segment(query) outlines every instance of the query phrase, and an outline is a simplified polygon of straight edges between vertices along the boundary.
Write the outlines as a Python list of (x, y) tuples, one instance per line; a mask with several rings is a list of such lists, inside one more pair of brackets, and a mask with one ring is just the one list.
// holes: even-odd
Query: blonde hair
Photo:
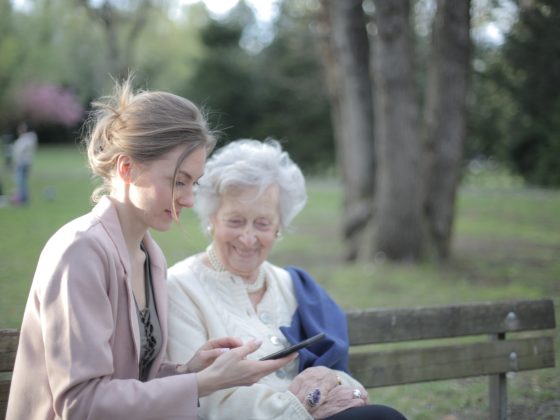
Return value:
[(133, 91), (131, 77), (121, 83), (116, 83), (112, 96), (103, 97), (92, 104), (93, 109), (86, 124), (86, 134), (84, 138), (89, 166), (93, 176), (102, 179), (103, 185), (95, 189), (91, 198), (93, 202), (97, 202), (101, 196), (111, 192), (112, 185), (111, 180), (114, 174), (117, 160), (120, 155), (127, 155), (140, 164), (154, 161), (179, 146), (186, 147), (176, 164), (172, 185), (175, 184), (178, 168), (189, 154), (203, 146), (209, 154), (216, 144), (215, 136), (209, 129), (206, 119), (196, 105), (184, 98), (170, 93), (158, 91)]

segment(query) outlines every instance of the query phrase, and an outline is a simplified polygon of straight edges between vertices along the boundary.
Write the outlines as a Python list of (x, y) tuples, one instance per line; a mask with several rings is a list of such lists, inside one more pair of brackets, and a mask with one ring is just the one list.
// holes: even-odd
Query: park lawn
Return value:
[[(343, 244), (340, 238), (341, 189), (335, 180), (310, 177), (308, 182), (309, 202), (303, 212), (296, 218), (292, 232), (286, 232), (273, 251), (270, 260), (280, 265), (299, 265), (317, 278), (342, 307), (349, 309), (383, 306), (411, 306), (473, 301), (549, 297), (555, 300), (558, 324), (560, 305), (560, 192), (526, 188), (500, 173), (490, 173), (467, 181), (460, 190), (452, 259), (444, 266), (427, 263), (416, 265), (396, 265), (380, 260), (349, 265), (343, 262)], [(41, 147), (31, 174), (31, 204), (25, 208), (0, 207), (0, 230), (3, 239), (0, 243), (0, 328), (18, 328), (38, 256), (48, 237), (67, 221), (84, 213), (90, 208), (89, 197), (93, 188), (83, 154), (73, 147)], [(390, 404), (404, 411), (410, 419), (478, 419), (487, 417), (487, 380), (476, 378), (376, 389), (370, 392), (373, 401)], [(512, 419), (557, 419), (560, 411), (560, 375), (557, 369), (511, 374), (509, 395)], [(207, 242), (192, 212), (183, 212), (181, 223), (166, 233), (152, 232), (171, 264), (204, 248)], [(2, 178), (5, 190), (14, 185), (4, 167)], [(560, 363), (560, 334), (556, 333), (556, 361)]]

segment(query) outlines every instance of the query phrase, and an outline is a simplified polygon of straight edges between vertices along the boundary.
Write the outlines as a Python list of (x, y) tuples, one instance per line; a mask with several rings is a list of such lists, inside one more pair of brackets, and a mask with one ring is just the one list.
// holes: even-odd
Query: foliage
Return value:
[(319, 60), (313, 36), (309, 29), (311, 18), (310, 11), (290, 7), (289, 2), (284, 3), (283, 12), (270, 30), (274, 30), (274, 38), (270, 45), (259, 51), (254, 51), (241, 47), (255, 22), (253, 12), (241, 1), (236, 8), (226, 19), (210, 21), (202, 30), (201, 39), (205, 48), (202, 58), (197, 62), (197, 70), (184, 90), (188, 96), (208, 108), (213, 125), (221, 129), (226, 142), (236, 138), (264, 138), (273, 137), (285, 142), (285, 147), (296, 161), (306, 168), (330, 165), (334, 159), (332, 132), (330, 124), (328, 103)]
[(0, 98), (0, 130), (10, 121), (15, 119), (13, 108), (11, 101), (10, 89), (17, 74), (23, 52), (18, 40), (16, 33), (16, 24), (14, 17), (15, 14), (9, 1), (1, 1), (0, 4)]
[[(92, 100), (109, 91), (113, 82), (112, 77), (118, 77), (113, 71), (105, 25), (91, 10), (74, 0), (35, 0), (28, 9), (13, 9), (9, 1), (0, 2), (0, 91), (0, 132), (12, 132), (21, 116), (14, 105), (21, 101), (20, 93), (32, 83), (60, 86), (73, 92), (80, 106), (87, 109)], [(136, 75), (136, 81), (139, 86), (174, 91), (193, 72), (193, 58), (199, 53), (197, 31), (198, 26), (192, 23), (199, 14), (201, 6), (194, 6), (179, 16), (171, 16), (163, 6), (159, 6), (146, 13), (147, 23), (139, 34), (137, 48), (126, 54), (127, 63), (122, 64)], [(120, 40), (126, 37), (129, 26), (115, 25), (116, 38)], [(75, 140), (74, 130), (64, 133), (55, 129), (56, 134)], [(133, 13), (119, 10), (110, 13)]]
[(507, 35), (504, 46), (479, 46), (473, 81), (473, 95), (470, 108), (471, 114), (470, 124), (471, 140), (468, 151), (470, 156), (477, 155), (493, 156), (506, 163), (529, 183), (551, 187), (560, 186), (560, 100), (553, 87), (560, 83), (560, 45), (557, 41), (560, 37), (560, 4), (554, 0), (537, 0), (531, 5), (520, 9), (518, 19)]
[(512, 164), (529, 182), (545, 186), (560, 186), (560, 100), (553, 87), (560, 83), (560, 17), (560, 3), (555, 0), (538, 0), (533, 7), (521, 10), (519, 20), (508, 36), (504, 49), (504, 57), (512, 72), (504, 74), (507, 88), (520, 113), (511, 121), (511, 136), (509, 154)]
[(200, 30), (207, 24), (210, 19), (206, 10), (202, 4), (196, 4), (190, 7), (185, 6), (174, 16), (170, 17), (171, 12), (164, 9), (152, 10), (150, 22), (140, 35), (133, 64), (131, 68), (135, 74), (135, 78), (139, 86), (154, 90), (155, 89), (164, 90), (187, 96), (186, 83), (193, 75), (196, 70), (196, 63), (200, 60), (203, 53), (202, 43), (200, 39)]
[(184, 88), (187, 97), (191, 98), (208, 110), (212, 126), (217, 127), (232, 138), (251, 137), (249, 128), (258, 114), (258, 105), (254, 99), (255, 88), (252, 77), (253, 76), (254, 58), (239, 45), (243, 32), (245, 21), (252, 18), (252, 11), (242, 3), (237, 8), (244, 8), (237, 13), (244, 15), (238, 18), (230, 17), (222, 21), (216, 20), (210, 20), (201, 30), (200, 37), (204, 49), (202, 57), (197, 63), (195, 72)]
[[(179, 6), (173, 2), (152, 2), (145, 15), (146, 21), (123, 65), (135, 73), (138, 87), (175, 91), (207, 106), (216, 125), (224, 131), (224, 141), (238, 137), (275, 137), (283, 141), (294, 158), (306, 168), (328, 167), (334, 163), (334, 146), (326, 90), (312, 28), (315, 1), (283, 0), (278, 18), (268, 26), (258, 28), (251, 9), (241, 2), (228, 17), (215, 20), (211, 19), (203, 4)], [(467, 143), (467, 157), (490, 156), (506, 163), (531, 182), (543, 185), (559, 185), (560, 101), (554, 94), (559, 78), (559, 3), (551, 0), (540, 0), (522, 11), (505, 44), (485, 44), (477, 40), (469, 108), (469, 139)], [(113, 73), (106, 28), (94, 9), (104, 3), (69, 0), (34, 0), (25, 8), (14, 8), (14, 1), (0, 1), (0, 133), (13, 132), (20, 117), (16, 104), (21, 102), (20, 94), (31, 82), (63, 87), (74, 92), (80, 106), (87, 109), (91, 100), (110, 91)], [(424, 69), (434, 2), (423, 0), (415, 2), (419, 69)], [(473, 21), (475, 29), (496, 18), (491, 11), (510, 0), (478, 0)], [(124, 21), (129, 23), (114, 26), (121, 47), (130, 29), (130, 19)], [(57, 130), (53, 137), (75, 140), (75, 130)], [(123, 18), (134, 18), (134, 7), (112, 9)], [(419, 93), (425, 82), (423, 72), (418, 72)], [(363, 4), (372, 13), (370, 1)], [(137, 0), (126, 5), (138, 5)]]
[(515, 106), (507, 92), (502, 89), (496, 82), (498, 79), (497, 70), (504, 64), (499, 49), (492, 45), (478, 45), (475, 49), (474, 65), (471, 81), (471, 92), (468, 99), (468, 138), (465, 155), (468, 160), (482, 157), (498, 159), (503, 162), (508, 160), (506, 147), (508, 128), (508, 124), (515, 112)]
[(285, 146), (295, 160), (304, 167), (310, 170), (323, 169), (334, 163), (334, 140), (332, 130), (326, 84), (318, 49), (317, 35), (312, 31), (313, 10), (306, 9), (295, 1), (285, 1), (280, 17), (275, 26), (275, 37), (270, 46), (261, 52), (258, 63), (257, 74), (260, 82), (259, 99), (267, 113), (258, 119), (254, 129), (260, 139), (270, 135), (285, 141)]
[[(61, 86), (74, 92), (79, 107), (83, 107), (85, 102), (92, 94), (90, 90), (95, 90), (95, 66), (99, 61), (97, 52), (102, 49), (95, 46), (97, 40), (95, 28), (88, 24), (87, 17), (80, 8), (70, 6), (69, 0), (37, 0), (30, 9), (10, 11), (10, 25), (2, 28), (10, 33), (0, 39), (2, 43), (10, 39), (14, 40), (15, 45), (6, 56), (3, 51), (1, 62), (12, 63), (8, 66), (0, 66), (0, 80), (8, 80), (2, 92), (4, 97), (0, 104), (0, 115), (7, 116), (0, 121), (0, 132), (13, 131), (17, 121), (23, 117), (21, 107), (15, 105), (28, 102), (28, 98), (22, 98), (22, 93), (28, 91), (31, 84)], [(83, 27), (91, 27), (87, 32), (83, 31)]]

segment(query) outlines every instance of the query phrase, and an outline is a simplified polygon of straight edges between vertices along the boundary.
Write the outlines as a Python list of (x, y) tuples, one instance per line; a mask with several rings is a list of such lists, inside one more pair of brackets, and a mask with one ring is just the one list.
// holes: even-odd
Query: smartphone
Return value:
[(274, 359), (278, 359), (286, 356), (305, 347), (309, 346), (321, 340), (325, 337), (325, 333), (320, 333), (316, 335), (307, 339), (276, 352), (263, 357), (264, 358), (258, 359), (261, 361)]

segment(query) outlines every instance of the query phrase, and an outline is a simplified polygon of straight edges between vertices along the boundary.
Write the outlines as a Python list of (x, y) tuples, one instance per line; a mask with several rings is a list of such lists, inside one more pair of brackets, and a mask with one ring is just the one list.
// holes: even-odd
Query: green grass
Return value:
[[(419, 265), (397, 265), (379, 261), (346, 265), (342, 257), (344, 249), (340, 234), (341, 188), (333, 179), (309, 179), (309, 204), (295, 220), (293, 232), (286, 232), (273, 251), (270, 259), (279, 265), (298, 265), (312, 273), (345, 309), (355, 308), (426, 305), (473, 301), (552, 297), (555, 302), (558, 315), (560, 308), (560, 192), (525, 188), (518, 180), (503, 173), (484, 172), (468, 177), (459, 194), (452, 259), (442, 267), (427, 263)], [(69, 220), (86, 212), (90, 208), (89, 197), (93, 188), (83, 156), (74, 149), (41, 147), (31, 175), (31, 204), (26, 208), (0, 207), (0, 314), (0, 328), (19, 326), (36, 262), (42, 247), (53, 232)], [(482, 419), (487, 417), (487, 380), (483, 378), (440, 382), (375, 389), (370, 392), (373, 401), (386, 403), (399, 408), (411, 419)], [(560, 377), (558, 368), (510, 374), (509, 399), (512, 419), (560, 419)], [(181, 224), (166, 233), (152, 232), (171, 264), (204, 248), (207, 243), (192, 212), (183, 212)], [(556, 361), (560, 363), (560, 334), (556, 333)], [(6, 190), (13, 185), (5, 170), (2, 177)], [(54, 200), (48, 201), (45, 196), (46, 188), (56, 192)]]

